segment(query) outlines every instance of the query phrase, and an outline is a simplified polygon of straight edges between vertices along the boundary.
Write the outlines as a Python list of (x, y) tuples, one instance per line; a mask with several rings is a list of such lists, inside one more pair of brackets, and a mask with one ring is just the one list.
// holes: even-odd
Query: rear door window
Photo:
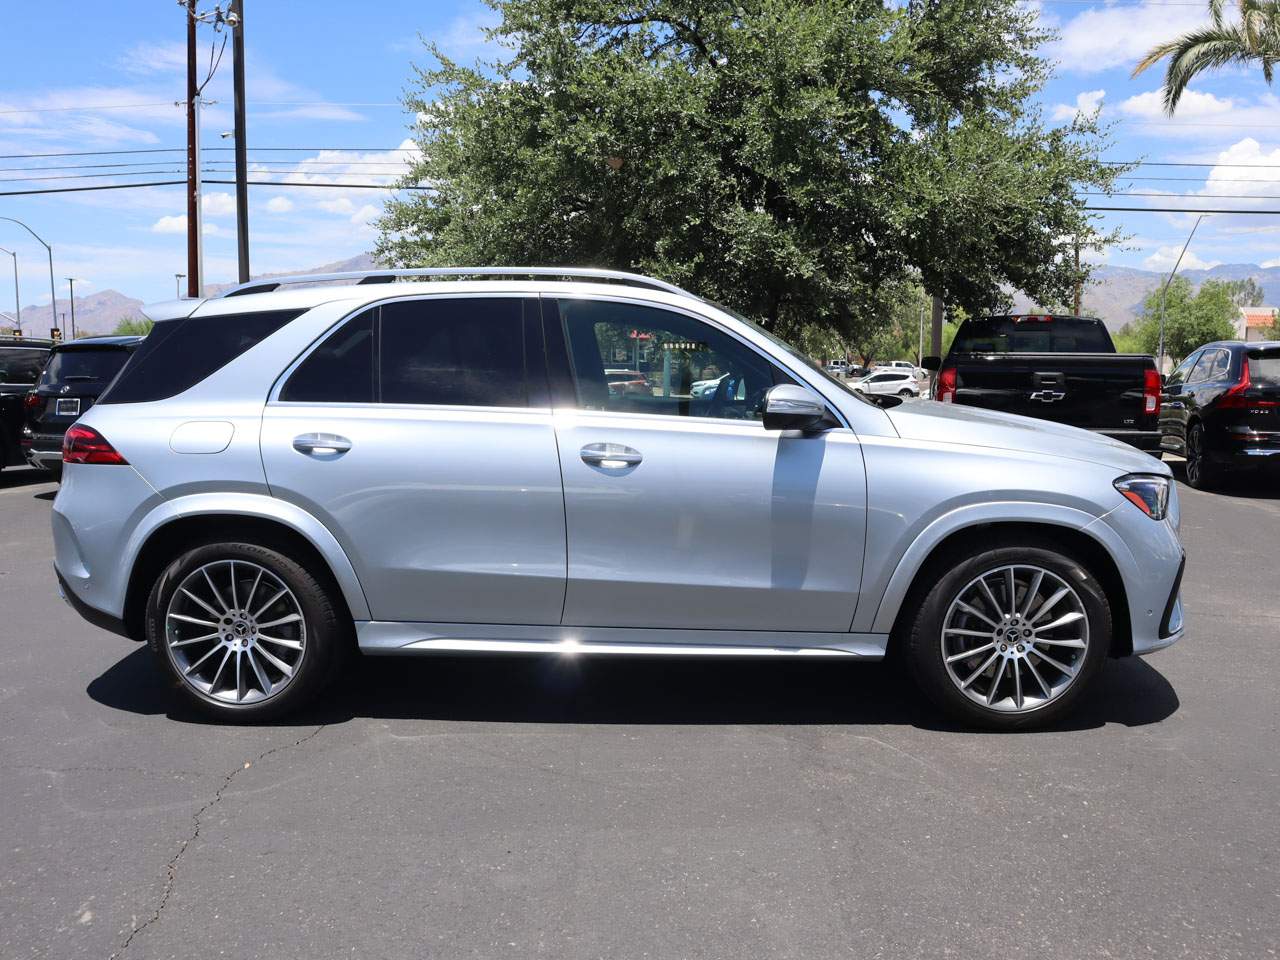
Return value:
[(344, 403), (372, 403), (375, 397), (375, 373), (374, 324), (378, 308), (373, 308), (345, 323), (321, 343), (293, 373), (279, 394), (282, 401)]
[(380, 375), (379, 398), (384, 403), (504, 407), (529, 406), (522, 300), (516, 297), (469, 297), (452, 299), (440, 298), (391, 302), (381, 306), (377, 337)]
[(129, 403), (153, 401), (172, 397), (192, 387), (306, 311), (304, 310), (278, 310), (252, 313), (196, 316), (157, 323), (138, 347), (118, 378), (101, 398), (98, 403)]

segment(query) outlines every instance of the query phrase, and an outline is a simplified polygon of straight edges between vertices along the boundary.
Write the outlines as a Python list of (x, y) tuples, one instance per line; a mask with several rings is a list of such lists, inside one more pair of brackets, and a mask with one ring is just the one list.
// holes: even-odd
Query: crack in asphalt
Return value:
[(159, 902), (151, 915), (141, 925), (135, 925), (123, 942), (110, 956), (110, 960), (116, 960), (124, 954), (138, 934), (159, 920), (169, 900), (176, 882), (178, 865), (186, 850), (200, 836), (201, 822), (203, 815), (221, 801), (224, 792), (239, 774), (273, 754), (299, 746), (318, 735), (329, 724), (321, 724), (308, 734), (290, 743), (282, 744), (265, 751), (252, 760), (245, 762), (227, 774), (211, 798), (193, 814), (193, 829), (190, 835), (183, 839), (175, 853), (166, 864), (164, 885)]

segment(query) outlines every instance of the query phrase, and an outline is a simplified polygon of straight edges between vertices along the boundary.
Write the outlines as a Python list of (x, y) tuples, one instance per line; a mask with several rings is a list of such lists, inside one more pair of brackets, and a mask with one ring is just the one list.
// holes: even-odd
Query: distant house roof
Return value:
[(1261, 328), (1270, 326), (1275, 318), (1277, 308), (1268, 306), (1252, 308), (1241, 308), (1241, 313), (1244, 319), (1246, 328)]

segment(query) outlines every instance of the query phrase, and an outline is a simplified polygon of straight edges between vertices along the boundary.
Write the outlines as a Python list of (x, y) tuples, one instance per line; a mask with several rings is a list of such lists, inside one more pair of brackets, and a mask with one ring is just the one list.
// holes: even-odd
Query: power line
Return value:
[[(151, 182), (67, 187), (40, 188), (16, 191), (0, 191), (0, 196), (15, 196), (95, 191), (178, 185), (186, 185), (186, 179)], [(261, 186), (309, 188), (399, 190), (422, 191), (433, 188), (423, 186), (398, 186), (393, 184), (290, 182), (267, 180), (248, 180), (247, 184)], [(235, 180), (219, 179), (201, 179), (202, 184), (234, 185)]]
[[(174, 147), (172, 148), (146, 148), (115, 150), (56, 152), (21, 154), (0, 154), (0, 159), (35, 159), (84, 156), (109, 156), (164, 153), (186, 153), (186, 147)], [(357, 147), (248, 147), (251, 152), (315, 152), (382, 153), (417, 153), (417, 148)], [(214, 147), (204, 147), (201, 152), (233, 152), (235, 147)]]
[[(139, 109), (147, 109), (157, 107), (182, 107), (185, 101), (164, 101), (156, 102), (113, 104), (100, 104), (82, 106), (12, 108), (0, 110), (0, 115), (33, 114), (60, 112), (92, 113), (97, 111)], [(345, 102), (320, 100), (318, 101), (250, 101), (245, 105), (253, 107), (310, 106), (354, 107), (363, 108), (403, 108), (404, 104), (397, 102)]]

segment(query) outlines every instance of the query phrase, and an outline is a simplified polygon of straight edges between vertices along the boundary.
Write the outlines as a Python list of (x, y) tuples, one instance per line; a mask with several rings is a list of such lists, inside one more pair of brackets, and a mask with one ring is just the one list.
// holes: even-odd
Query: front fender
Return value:
[(868, 625), (853, 624), (853, 630), (877, 633), (890, 633), (905, 598), (917, 575), (934, 549), (948, 537), (965, 529), (996, 523), (1029, 523), (1064, 527), (1091, 537), (1110, 555), (1127, 585), (1136, 572), (1132, 552), (1109, 525), (1096, 523), (1097, 515), (1062, 505), (1040, 502), (992, 501), (959, 507), (936, 518), (919, 533), (898, 561)]
[(359, 620), (372, 620), (367, 601), (353, 566), (337, 540), (319, 520), (296, 505), (264, 495), (248, 493), (204, 493), (185, 496), (161, 502), (136, 525), (126, 545), (123, 569), (131, 571), (144, 545), (159, 528), (173, 521), (189, 517), (209, 515), (229, 515), (257, 518), (280, 523), (302, 536), (321, 554), (336, 579), (354, 619)]

